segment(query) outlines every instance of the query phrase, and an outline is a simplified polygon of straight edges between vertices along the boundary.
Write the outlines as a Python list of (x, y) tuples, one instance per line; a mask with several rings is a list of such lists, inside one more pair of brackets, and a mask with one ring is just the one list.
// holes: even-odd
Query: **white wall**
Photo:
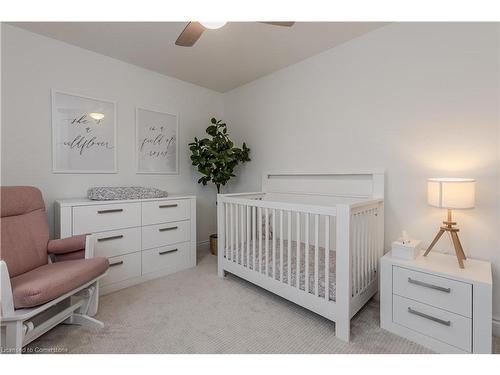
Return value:
[[(206, 240), (208, 235), (216, 230), (215, 221), (215, 188), (203, 188), (195, 182), (197, 177), (190, 163), (187, 143), (196, 135), (202, 135), (212, 116), (221, 116), (223, 107), (222, 94), (165, 76), (11, 26), (2, 24), (2, 154), (1, 175), (3, 185), (34, 185), (42, 190), (49, 211), (51, 225), (53, 221), (53, 201), (58, 198), (85, 196), (88, 187), (99, 185), (137, 185), (157, 187), (172, 192), (186, 192), (198, 195), (198, 241)], [(52, 88), (93, 97), (110, 99), (117, 102), (117, 130), (118, 174), (53, 174), (51, 160), (51, 141), (50, 92)], [(180, 113), (180, 176), (150, 175), (139, 175), (135, 173), (135, 105), (139, 105)]]
[[(428, 244), (434, 236), (446, 212), (426, 205), (426, 178), (436, 176), (472, 177), (477, 179), (477, 200), (475, 209), (454, 214), (461, 227), (460, 234), (466, 253), (472, 257), (491, 260), (494, 268), (494, 315), (500, 318), (500, 267), (498, 229), (499, 155), (499, 37), (498, 24), (393, 24), (377, 30), (225, 94), (225, 119), (232, 128), (232, 134), (240, 141), (245, 140), (251, 149), (252, 162), (244, 167), (232, 189), (253, 191), (259, 189), (262, 170), (318, 170), (386, 168), (386, 248), (405, 229), (413, 236)], [(440, 249), (451, 250), (450, 241), (446, 238), (439, 243)]]

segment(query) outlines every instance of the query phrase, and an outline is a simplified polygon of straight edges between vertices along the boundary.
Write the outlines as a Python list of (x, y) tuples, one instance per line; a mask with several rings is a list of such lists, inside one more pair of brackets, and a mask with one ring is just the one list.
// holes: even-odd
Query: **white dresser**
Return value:
[(491, 353), (492, 347), (492, 282), (491, 263), (482, 261), (469, 259), (465, 262), (465, 269), (460, 269), (455, 256), (432, 252), (426, 258), (420, 253), (415, 260), (406, 260), (394, 257), (389, 252), (381, 260), (381, 293), (380, 297), (381, 327), (440, 353)]
[(167, 198), (155, 199), (113, 201), (94, 201), (83, 198), (59, 200), (55, 202), (56, 237), (60, 238), (89, 233), (98, 235), (94, 255), (108, 258), (110, 265), (109, 274), (100, 281), (100, 293), (104, 294), (148, 280), (176, 272), (196, 265), (196, 196), (172, 195)]

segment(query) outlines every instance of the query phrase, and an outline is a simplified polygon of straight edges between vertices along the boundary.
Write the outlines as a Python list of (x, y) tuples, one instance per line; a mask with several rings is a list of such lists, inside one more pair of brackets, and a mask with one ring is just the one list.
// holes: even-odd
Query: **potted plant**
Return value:
[[(189, 143), (191, 154), (192, 165), (197, 167), (197, 169), (203, 176), (197, 181), (205, 186), (211, 181), (216, 186), (218, 194), (222, 193), (222, 189), (232, 177), (235, 177), (234, 170), (238, 164), (247, 162), (251, 160), (249, 157), (250, 150), (244, 142), (241, 148), (234, 147), (234, 142), (229, 139), (227, 124), (212, 117), (211, 124), (206, 130), (209, 138), (199, 139), (195, 137), (193, 142)], [(210, 247), (212, 254), (216, 255), (217, 243), (217, 233), (210, 235)]]

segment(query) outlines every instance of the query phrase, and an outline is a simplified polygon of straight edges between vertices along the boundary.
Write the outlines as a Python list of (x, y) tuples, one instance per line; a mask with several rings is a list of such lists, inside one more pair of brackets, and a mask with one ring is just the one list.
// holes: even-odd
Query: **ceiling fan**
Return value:
[[(189, 47), (193, 46), (200, 37), (206, 29), (217, 29), (223, 27), (227, 22), (197, 22), (193, 21), (188, 23), (177, 39), (175, 43), (176, 45), (185, 47)], [(295, 22), (260, 22), (263, 23), (278, 26), (290, 27), (294, 25)]]

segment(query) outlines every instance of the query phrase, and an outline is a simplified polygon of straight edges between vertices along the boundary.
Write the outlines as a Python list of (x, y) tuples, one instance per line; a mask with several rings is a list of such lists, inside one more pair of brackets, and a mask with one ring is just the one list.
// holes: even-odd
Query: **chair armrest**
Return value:
[(6, 262), (0, 259), (0, 317), (5, 317), (10, 315), (14, 313), (14, 307), (12, 291), (9, 274)]
[(49, 240), (47, 250), (49, 254), (65, 254), (83, 250), (85, 250), (86, 240), (87, 235), (86, 234), (65, 238), (63, 239)]

